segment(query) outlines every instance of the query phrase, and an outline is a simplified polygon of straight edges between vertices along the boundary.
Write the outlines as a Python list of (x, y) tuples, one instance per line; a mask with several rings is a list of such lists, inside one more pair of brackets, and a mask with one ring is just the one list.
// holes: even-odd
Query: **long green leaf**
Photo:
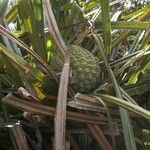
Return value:
[(131, 18), (135, 16), (139, 16), (139, 17), (148, 12), (149, 11), (149, 7), (144, 7), (146, 8), (137, 9), (139, 10), (133, 11), (133, 12), (126, 15), (122, 16), (122, 19), (127, 21), (131, 19)]
[(127, 29), (141, 30), (145, 30), (150, 29), (150, 23), (148, 22), (133, 21), (127, 21), (129, 22), (123, 21), (119, 21), (115, 22), (111, 22), (112, 28), (115, 29), (122, 29), (129, 30)]
[[(123, 125), (124, 135), (125, 138), (126, 148), (129, 150), (131, 149), (136, 150), (136, 146), (134, 138), (133, 131), (131, 125), (131, 121), (128, 113), (125, 108), (120, 107), (119, 110), (120, 108), (120, 113)], [(110, 78), (114, 86), (114, 88), (116, 92), (117, 97), (121, 99), (122, 99), (122, 95), (121, 94), (120, 89), (113, 73), (110, 67), (103, 51), (101, 51), (101, 52), (103, 59), (105, 63), (106, 68), (108, 72)], [(101, 48), (99, 40), (97, 36), (94, 36), (98, 46), (100, 50), (102, 49)]]
[[(122, 97), (118, 84), (112, 71), (108, 63), (108, 61), (107, 59), (111, 52), (111, 29), (110, 18), (110, 14), (109, 1), (103, 0), (101, 1), (102, 9), (102, 17), (103, 25), (104, 39), (104, 48), (105, 54), (102, 50), (101, 52), (104, 62), (110, 78), (111, 79), (114, 86), (114, 87), (117, 97), (121, 99)], [(124, 108), (120, 107), (120, 112), (123, 128), (124, 133), (124, 137), (126, 145), (127, 150), (136, 150), (136, 146), (134, 137), (133, 132), (133, 131), (130, 118), (128, 113)], [(100, 47), (100, 43), (98, 39), (99, 38), (95, 36), (95, 39), (99, 47)], [(106, 54), (108, 55), (107, 57), (105, 56)], [(107, 12), (106, 14), (104, 13)]]
[(111, 53), (111, 30), (110, 15), (109, 0), (103, 0), (101, 1), (101, 5), (102, 13), (101, 11), (102, 17), (103, 26), (102, 24), (103, 30), (104, 44), (104, 48), (105, 52), (108, 56), (109, 57)]
[(3, 52), (13, 63), (14, 61), (16, 68), (18, 66), (23, 69), (23, 71), (27, 73), (28, 72), (30, 72), (28, 71), (32, 68), (31, 67), (22, 57), (20, 57), (14, 53), (9, 50), (4, 46), (0, 43), (0, 52)]
[[(150, 23), (148, 22), (134, 21), (127, 21), (129, 22), (123, 21), (114, 21), (116, 22), (112, 21), (111, 22), (111, 28), (114, 29), (119, 29), (130, 30), (128, 29), (132, 30), (130, 29), (137, 30), (145, 30), (150, 29)], [(99, 20), (96, 20), (98, 21), (94, 21), (96, 22), (94, 23), (97, 28), (102, 28), (102, 26), (103, 22)]]
[(143, 117), (149, 120), (150, 120), (150, 111), (147, 110), (139, 106), (129, 102), (125, 101), (122, 99), (109, 95), (103, 94), (101, 94), (97, 96), (100, 96), (101, 99), (105, 101), (110, 102), (117, 105), (129, 110), (129, 111), (134, 112), (134, 113)]
[[(33, 50), (38, 54), (45, 60), (46, 58), (45, 53), (46, 55), (45, 50), (43, 46), (44, 45), (41, 40), (41, 38), (43, 35), (43, 34), (38, 32), (39, 30), (37, 23), (37, 19), (36, 21), (37, 16), (34, 15), (33, 7), (31, 1), (32, 0), (19, 0), (18, 3), (18, 10), (20, 18), (22, 22), (21, 25), (22, 25), (22, 29), (23, 31), (28, 33), (31, 41), (32, 47), (33, 45)], [(42, 13), (41, 15), (41, 20), (42, 18)], [(41, 12), (42, 11), (38, 12), (41, 13)], [(42, 23), (44, 23), (43, 21)], [(44, 31), (44, 28), (43, 29)]]
[(9, 39), (10, 39), (23, 48), (37, 60), (45, 69), (49, 75), (53, 77), (56, 81), (57, 83), (58, 81), (58, 79), (55, 73), (43, 59), (32, 50), (24, 43), (10, 32), (7, 30), (1, 25), (0, 26), (0, 33), (4, 36), (5, 36)]
[(16, 17), (18, 13), (18, 6), (16, 4), (6, 15), (6, 19), (8, 23), (11, 23)]
[(3, 23), (4, 19), (4, 17), (7, 7), (8, 4), (8, 0), (0, 0), (0, 24)]
[(150, 47), (150, 46), (147, 47), (143, 50), (139, 52), (141, 53), (138, 53), (135, 57), (131, 57), (133, 58), (131, 59), (125, 64), (121, 67), (115, 72), (115, 75), (117, 75), (121, 73), (127, 68), (129, 67), (138, 60), (145, 56), (150, 54), (150, 51), (148, 51)]

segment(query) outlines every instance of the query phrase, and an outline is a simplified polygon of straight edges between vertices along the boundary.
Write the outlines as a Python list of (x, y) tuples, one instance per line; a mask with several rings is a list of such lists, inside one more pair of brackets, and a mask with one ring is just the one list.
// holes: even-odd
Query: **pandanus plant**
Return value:
[[(142, 97), (145, 93), (149, 95), (150, 80), (149, 75), (149, 43), (150, 39), (149, 29), (150, 9), (147, 3), (138, 5), (138, 10), (133, 4), (131, 9), (125, 1), (110, 1), (106, 0), (96, 1), (65, 0), (61, 1), (49, 0), (0, 0), (1, 23), (0, 28), (1, 37), (0, 50), (0, 81), (1, 109), (0, 117), (2, 121), (0, 128), (2, 130), (3, 144), (9, 141), (4, 139), (10, 137), (14, 149), (30, 149), (41, 149), (45, 150), (54, 147), (55, 150), (66, 149), (95, 149), (122, 149), (135, 150), (139, 146), (143, 149), (149, 146), (148, 140), (145, 135), (149, 133), (148, 126), (150, 116), (150, 112), (143, 106), (149, 107), (149, 102), (145, 101)], [(5, 149), (10, 149), (10, 144), (5, 144)]]

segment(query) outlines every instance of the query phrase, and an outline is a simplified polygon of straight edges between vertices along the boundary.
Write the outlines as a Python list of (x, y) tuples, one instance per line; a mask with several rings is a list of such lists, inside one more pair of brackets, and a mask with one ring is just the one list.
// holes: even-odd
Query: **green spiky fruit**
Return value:
[[(70, 45), (72, 46), (69, 46), (70, 60), (70, 66), (72, 70), (72, 80), (71, 82), (76, 92), (87, 93), (92, 91), (99, 86), (100, 82), (100, 68), (98, 63), (95, 57), (87, 50), (79, 46), (74, 45)], [(59, 52), (58, 51), (53, 53), (52, 58), (50, 62), (50, 64), (54, 70), (60, 70), (62, 67), (63, 62)]]

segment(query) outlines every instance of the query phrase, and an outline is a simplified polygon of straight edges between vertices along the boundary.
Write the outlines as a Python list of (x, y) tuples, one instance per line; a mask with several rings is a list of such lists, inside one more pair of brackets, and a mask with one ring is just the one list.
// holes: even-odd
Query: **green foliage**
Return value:
[[(137, 1), (129, 1), (131, 5), (127, 6), (124, 0), (115, 0), (111, 1), (105, 0), (71, 0), (51, 0), (52, 8), (61, 34), (66, 45), (76, 45), (70, 48), (70, 54), (72, 74), (69, 81), (68, 96), (69, 100), (76, 99), (74, 95), (78, 92), (85, 93), (86, 101), (82, 102), (78, 101), (74, 104), (75, 108), (67, 107), (71, 111), (78, 112), (80, 108), (86, 114), (90, 113), (95, 115), (91, 110), (95, 109), (96, 115), (101, 118), (106, 118), (109, 123), (103, 122), (100, 126), (103, 132), (100, 136), (95, 133), (101, 133), (95, 130), (94, 139), (87, 131), (88, 128), (80, 124), (74, 125), (72, 122), (66, 125), (68, 130), (73, 130), (72, 136), (69, 140), (73, 144), (77, 145), (81, 149), (88, 149), (96, 140), (98, 144), (94, 148), (111, 145), (115, 149), (119, 149), (118, 142), (121, 146), (125, 141), (126, 145), (126, 149), (135, 149), (139, 146), (143, 146), (145, 136), (141, 130), (149, 127), (145, 126), (150, 118), (150, 112), (144, 108), (149, 109), (150, 105), (147, 96), (150, 96), (149, 90), (150, 86), (150, 56), (150, 25), (149, 21), (150, 17), (150, 5), (148, 1), (143, 2)], [(15, 95), (19, 87), (24, 87), (31, 95), (26, 97), (27, 100), (32, 97), (40, 99), (40, 103), (55, 106), (58, 93), (61, 69), (58, 71), (56, 65), (61, 61), (61, 68), (64, 61), (61, 58), (61, 53), (58, 48), (55, 39), (48, 29), (43, 6), (43, 0), (18, 0), (17, 3), (13, 2), (7, 6), (7, 1), (0, 0), (0, 20), (1, 24), (0, 29), (1, 36), (0, 41), (0, 73), (1, 97), (2, 98), (11, 92)], [(38, 126), (35, 122), (35, 117), (28, 118), (28, 122), (22, 115), (19, 119), (24, 127), (26, 123), (33, 129)], [(114, 138), (112, 123), (117, 122), (119, 130), (123, 131), (124, 136), (118, 135), (123, 142), (119, 143), (118, 138)], [(89, 95), (96, 98), (99, 102), (91, 101), (87, 98)], [(0, 118), (4, 119), (4, 110), (0, 108)], [(54, 133), (49, 131), (42, 135), (43, 140), (48, 134)], [(0, 131), (7, 133), (4, 126), (0, 126)], [(96, 111), (95, 107), (103, 108), (103, 112)], [(12, 117), (12, 122), (19, 118), (17, 116)], [(76, 128), (82, 131), (78, 133), (74, 131)], [(109, 132), (107, 138), (102, 134)], [(103, 136), (102, 144), (98, 139)], [(108, 128), (107, 124), (110, 128), (105, 132), (104, 128)], [(83, 103), (87, 111), (82, 108)], [(93, 65), (93, 61), (95, 66), (91, 68), (89, 66)], [(14, 114), (12, 109), (9, 114)], [(70, 90), (74, 94), (70, 95)], [(82, 51), (87, 48), (86, 52)], [(41, 128), (42, 134), (44, 132)], [(54, 57), (55, 54), (57, 59)]]

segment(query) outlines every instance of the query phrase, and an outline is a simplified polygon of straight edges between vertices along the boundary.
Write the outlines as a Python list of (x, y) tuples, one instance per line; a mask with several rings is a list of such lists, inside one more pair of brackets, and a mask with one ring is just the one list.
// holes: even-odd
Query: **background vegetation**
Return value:
[[(150, 148), (150, 132), (149, 128), (150, 114), (150, 100), (149, 102), (150, 95), (149, 91), (150, 83), (150, 2), (145, 0), (61, 0), (0, 0), (0, 67), (0, 95), (1, 99), (0, 112), (0, 150), (29, 150), (45, 150), (52, 149), (95, 150), (99, 149), (110, 150), (114, 149), (118, 150), (122, 149), (133, 150), (144, 150)], [(101, 74), (101, 83), (98, 88), (91, 92), (87, 93), (76, 93), (72, 86), (70, 81), (69, 68), (70, 63), (67, 46), (72, 44), (81, 46), (85, 48), (93, 54), (99, 62)], [(64, 58), (64, 65), (61, 72), (55, 72), (49, 62), (53, 56), (52, 53), (58, 49)]]

